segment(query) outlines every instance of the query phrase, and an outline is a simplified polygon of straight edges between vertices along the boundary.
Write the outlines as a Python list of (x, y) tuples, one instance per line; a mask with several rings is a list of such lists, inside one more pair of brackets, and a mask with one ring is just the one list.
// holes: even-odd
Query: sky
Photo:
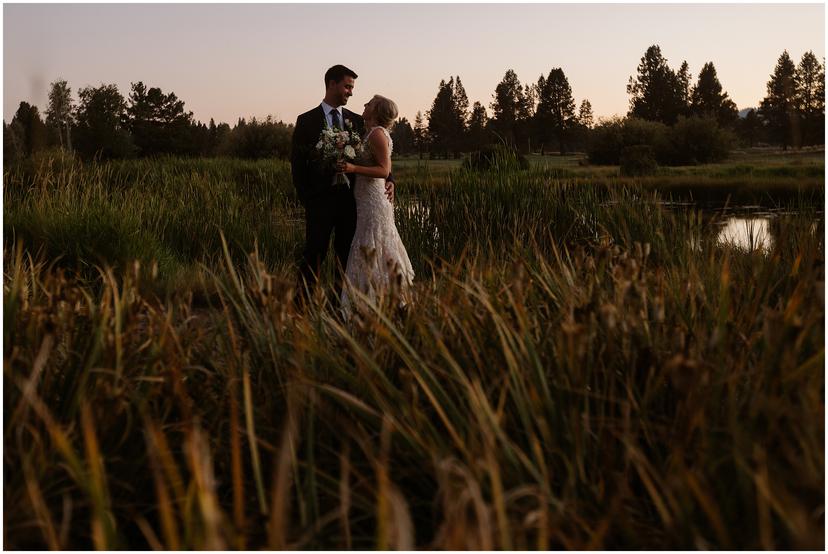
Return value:
[(560, 66), (568, 78), (576, 103), (589, 99), (596, 117), (626, 114), (630, 102), (625, 87), (648, 46), (658, 44), (673, 70), (687, 59), (694, 81), (704, 63), (712, 60), (724, 88), (740, 109), (758, 106), (778, 57), (786, 48), (796, 63), (810, 49), (821, 59), (825, 56), (825, 9), (823, 4), (313, 4), (3, 4), (3, 116), (8, 123), (22, 100), (46, 109), (49, 84), (60, 77), (67, 80), (76, 100), (79, 88), (114, 83), (127, 98), (132, 81), (175, 93), (197, 120), (235, 123), (239, 117), (268, 116), (291, 123), (301, 113), (317, 106), (324, 96), (323, 72), (332, 65), (342, 63), (359, 74), (348, 108), (358, 112), (375, 92), (397, 101), (401, 115), (413, 122), (416, 113), (429, 110), (441, 80), (459, 75), (471, 103), (482, 102), (490, 116), (493, 91), (508, 69), (514, 69), (522, 83), (536, 82), (540, 75)]

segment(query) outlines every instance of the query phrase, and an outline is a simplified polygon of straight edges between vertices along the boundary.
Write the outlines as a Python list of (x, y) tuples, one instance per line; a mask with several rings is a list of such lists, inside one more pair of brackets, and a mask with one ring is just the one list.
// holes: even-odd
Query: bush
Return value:
[(731, 132), (718, 126), (717, 122), (713, 118), (693, 117), (680, 119), (670, 130), (669, 139), (671, 147), (669, 154), (661, 162), (673, 165), (693, 165), (720, 161), (727, 158), (735, 138)]
[[(696, 117), (686, 118), (682, 118), (671, 128), (659, 122), (649, 121), (633, 118), (620, 119), (616, 118), (602, 122), (592, 130), (589, 142), (588, 153), (590, 163), (598, 165), (621, 165), (624, 149), (637, 146), (647, 146), (654, 163), (665, 165), (683, 165), (715, 162), (726, 158), (733, 143), (734, 138), (731, 132), (719, 127), (714, 119)], [(647, 158), (646, 149), (636, 149), (629, 153), (627, 163), (629, 170), (636, 171), (645, 168), (650, 163), (641, 157)], [(645, 165), (638, 167), (639, 161)]]
[(654, 174), (657, 169), (658, 165), (651, 146), (644, 144), (625, 147), (622, 151), (620, 157), (620, 171), (622, 176), (641, 176)]
[(520, 154), (516, 149), (502, 145), (489, 145), (469, 154), (463, 161), (463, 168), (477, 171), (500, 170), (523, 170), (529, 168), (529, 163), (526, 157)]
[(219, 149), (219, 154), (248, 159), (278, 158), (289, 159), (293, 126), (280, 121), (276, 122), (269, 116), (263, 121), (258, 121), (255, 117), (248, 122), (240, 124), (231, 131)]
[(587, 149), (589, 162), (596, 165), (615, 165), (619, 163), (620, 152), (623, 147), (623, 120), (619, 118), (613, 118), (613, 119), (602, 121), (590, 132)]
[(619, 161), (624, 148), (645, 145), (650, 147), (652, 156), (661, 163), (665, 163), (670, 156), (670, 149), (671, 147), (669, 139), (670, 128), (661, 122), (651, 121), (635, 118), (629, 118), (624, 121), (623, 130), (623, 146), (621, 154), (619, 154)]
[(667, 138), (669, 128), (662, 123), (633, 118), (614, 118), (603, 121), (591, 131), (587, 149), (590, 163), (598, 165), (620, 165), (623, 150), (628, 147), (644, 145), (649, 146), (655, 158), (661, 158), (669, 149), (669, 142)]

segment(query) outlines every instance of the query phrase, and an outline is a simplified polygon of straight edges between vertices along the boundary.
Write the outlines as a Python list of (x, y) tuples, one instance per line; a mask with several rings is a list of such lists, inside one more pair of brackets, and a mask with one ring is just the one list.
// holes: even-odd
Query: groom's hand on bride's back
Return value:
[(395, 184), (390, 175), (386, 182), (385, 189), (387, 197), (390, 203), (394, 204)]

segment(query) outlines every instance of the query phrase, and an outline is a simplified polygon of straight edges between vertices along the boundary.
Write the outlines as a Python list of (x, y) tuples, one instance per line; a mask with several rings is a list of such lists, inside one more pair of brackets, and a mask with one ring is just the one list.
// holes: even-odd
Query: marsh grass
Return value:
[[(698, 212), (668, 213), (653, 192), (552, 179), (542, 171), (473, 173), (455, 170), (401, 196), (397, 223), (418, 273), (409, 310), (370, 304), (348, 322), (322, 292), (300, 311), (293, 304), (292, 242), (297, 231), (272, 222), (294, 210), (282, 165), (259, 174), (259, 166), (170, 161), (74, 169), (85, 177), (75, 183), (61, 170), (41, 169), (34, 179), (7, 174), (4, 261), (4, 544), (5, 548), (538, 549), (824, 548), (824, 222), (808, 211), (775, 220), (771, 249), (748, 251), (721, 245)], [(104, 222), (85, 225), (138, 234), (97, 260), (82, 249), (84, 219), (103, 213)], [(189, 264), (195, 268), (185, 284), (164, 280)], [(165, 251), (175, 260), (150, 271), (152, 257)], [(197, 303), (192, 289), (208, 291)]]

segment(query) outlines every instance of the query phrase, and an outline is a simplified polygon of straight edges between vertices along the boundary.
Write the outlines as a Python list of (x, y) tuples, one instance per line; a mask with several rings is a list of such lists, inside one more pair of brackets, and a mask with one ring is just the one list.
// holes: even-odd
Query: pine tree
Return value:
[(19, 153), (21, 157), (28, 157), (47, 147), (47, 128), (41, 117), (37, 107), (26, 102), (20, 102), (18, 109), (13, 117), (10, 127), (15, 136), (14, 140), (18, 146)]
[(588, 99), (584, 99), (580, 105), (578, 117), (578, 123), (582, 126), (587, 129), (591, 129), (593, 127), (594, 123), (593, 113), (592, 109), (591, 104)]
[(447, 157), (451, 144), (453, 133), (454, 110), (453, 101), (453, 77), (451, 82), (447, 82), (443, 79), (438, 86), (438, 92), (432, 104), (431, 109), (427, 112), (428, 120), (428, 134), (430, 139), (431, 151), (432, 154), (437, 154)]
[(546, 85), (546, 78), (542, 73), (535, 84), (531, 86), (533, 93), (534, 100), (535, 102), (533, 106), (536, 114), (537, 112), (537, 105), (544, 89)]
[(394, 148), (394, 153), (399, 155), (408, 154), (414, 151), (415, 147), (415, 141), (414, 132), (410, 124), (407, 119), (403, 117), (396, 121), (391, 132), (391, 136)]
[(428, 138), (427, 129), (423, 121), (422, 113), (418, 111), (415, 117), (414, 135), (415, 139), (415, 143), (420, 160), (423, 154), (427, 148), (428, 144)]
[(676, 74), (679, 85), (679, 94), (681, 102), (681, 108), (680, 115), (688, 116), (690, 112), (691, 94), (691, 82), (692, 78), (687, 61), (685, 59)]
[(630, 77), (627, 87), (627, 91), (630, 96), (630, 109), (628, 115), (634, 117), (654, 121), (659, 121), (668, 125), (673, 125), (684, 111), (682, 84), (677, 74), (668, 67), (667, 61), (662, 55), (659, 45), (653, 45), (647, 49), (637, 68), (636, 78)]
[(452, 102), (454, 110), (453, 127), (452, 148), (455, 153), (463, 151), (467, 149), (467, 126), (469, 102), (468, 98), (459, 76), (456, 76), (452, 84)]
[(762, 122), (755, 109), (750, 109), (747, 113), (745, 117), (739, 120), (736, 126), (736, 130), (741, 140), (749, 146), (752, 147), (762, 140), (763, 130)]
[(729, 127), (734, 125), (738, 117), (738, 111), (735, 104), (728, 96), (718, 79), (715, 67), (712, 62), (707, 62), (699, 73), (697, 84), (693, 87), (691, 95), (691, 114), (703, 117), (715, 118), (719, 125)]
[(795, 76), (797, 95), (797, 109), (802, 122), (804, 143), (809, 144), (824, 144), (824, 112), (825, 106), (824, 85), (825, 77), (824, 68), (812, 51), (808, 51), (803, 56), (797, 68)]
[(192, 122), (192, 112), (185, 112), (184, 102), (178, 99), (174, 93), (164, 94), (160, 88), (154, 87), (148, 89), (141, 81), (133, 84), (129, 99), (126, 122), (141, 155), (152, 155), (165, 153), (174, 154), (181, 154), (188, 150), (189, 133)]
[(469, 140), (469, 146), (471, 150), (479, 150), (488, 143), (486, 129), (488, 121), (485, 107), (479, 102), (475, 102), (473, 106), (469, 120), (468, 130)]
[(565, 75), (561, 68), (553, 68), (544, 82), (544, 87), (539, 93), (538, 105), (535, 117), (540, 134), (539, 138), (545, 142), (552, 139), (558, 144), (561, 154), (566, 153), (571, 131), (577, 123), (574, 101), (571, 88)]
[(65, 148), (71, 151), (71, 129), (73, 104), (71, 96), (71, 88), (69, 88), (66, 80), (59, 79), (50, 84), (49, 103), (46, 113), (46, 125), (51, 128), (58, 137), (61, 148)]
[(492, 128), (506, 143), (515, 145), (521, 142), (526, 130), (525, 126), (531, 114), (531, 110), (522, 86), (515, 72), (509, 68), (493, 94), (494, 102), (490, 105), (493, 113), (491, 124)]
[(771, 140), (782, 144), (785, 150), (791, 145), (798, 145), (800, 141), (800, 132), (799, 119), (797, 109), (796, 68), (786, 49), (778, 59), (775, 69), (767, 84), (767, 95), (762, 101), (760, 107), (760, 115), (765, 120)]

